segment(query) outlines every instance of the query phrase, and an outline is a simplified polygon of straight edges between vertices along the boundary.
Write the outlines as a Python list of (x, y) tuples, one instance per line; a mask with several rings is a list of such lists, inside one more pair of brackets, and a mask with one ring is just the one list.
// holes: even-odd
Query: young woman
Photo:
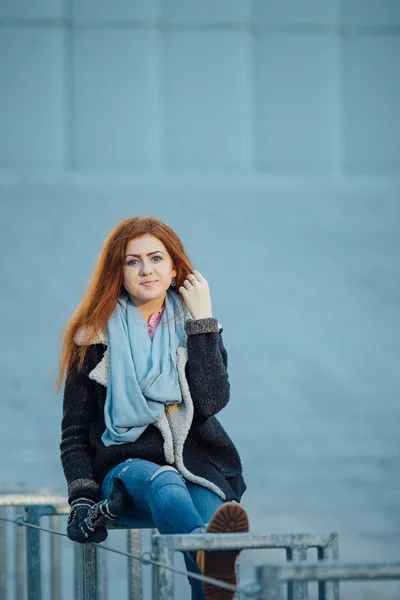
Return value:
[[(107, 536), (107, 527), (113, 520), (127, 527), (156, 527), (161, 534), (210, 532), (215, 533), (245, 532), (249, 530), (247, 515), (239, 503), (246, 488), (240, 458), (233, 443), (215, 416), (228, 403), (230, 390), (227, 369), (227, 353), (222, 340), (222, 327), (213, 315), (209, 287), (205, 278), (193, 268), (178, 236), (159, 219), (135, 217), (119, 222), (106, 240), (85, 296), (65, 328), (57, 387), (65, 380), (61, 444), (61, 461), (68, 487), (68, 501), (71, 507), (67, 529), (70, 539), (80, 542), (102, 542)], [(187, 569), (234, 584), (237, 551), (184, 553)], [(193, 600), (227, 600), (234, 597), (232, 593), (190, 578)]]

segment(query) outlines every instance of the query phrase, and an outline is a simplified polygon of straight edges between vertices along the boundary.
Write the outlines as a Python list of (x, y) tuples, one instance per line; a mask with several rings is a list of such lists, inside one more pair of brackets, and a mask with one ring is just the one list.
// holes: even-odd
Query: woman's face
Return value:
[[(172, 278), (176, 276), (177, 272), (173, 265), (171, 258), (162, 242), (157, 238), (149, 234), (145, 234), (130, 241), (127, 245), (124, 261), (124, 275), (123, 284), (133, 302), (138, 306), (159, 299), (164, 299), (167, 290), (170, 286)], [(155, 281), (150, 285), (143, 284), (149, 281)]]

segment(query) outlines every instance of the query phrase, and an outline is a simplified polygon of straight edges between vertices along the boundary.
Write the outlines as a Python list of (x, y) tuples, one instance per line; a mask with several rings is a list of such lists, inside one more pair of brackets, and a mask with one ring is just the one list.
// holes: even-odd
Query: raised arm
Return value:
[(188, 336), (187, 343), (188, 361), (186, 367), (186, 375), (194, 405), (194, 415), (193, 424), (199, 424), (203, 422), (209, 417), (217, 413), (227, 405), (230, 395), (230, 387), (227, 369), (228, 361), (227, 352), (222, 341), (222, 331), (215, 317), (194, 320), (188, 320), (185, 325), (185, 330)]

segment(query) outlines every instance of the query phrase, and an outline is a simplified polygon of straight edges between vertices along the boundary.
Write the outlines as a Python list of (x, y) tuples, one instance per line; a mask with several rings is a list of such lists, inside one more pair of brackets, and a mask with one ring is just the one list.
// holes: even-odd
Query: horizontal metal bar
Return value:
[(205, 534), (180, 534), (162, 535), (162, 541), (175, 551), (182, 550), (190, 551), (201, 549), (205, 550), (230, 549), (285, 548), (295, 548), (300, 546), (305, 548), (318, 547), (324, 547), (329, 544), (334, 534), (314, 533), (287, 534), (281, 533), (259, 534), (255, 535), (246, 533), (234, 533), (212, 534), (209, 533)]
[(0, 506), (28, 505), (43, 504), (67, 504), (67, 499), (65, 496), (55, 495), (47, 495), (39, 494), (41, 495), (29, 494), (0, 494)]
[(277, 576), (281, 582), (288, 581), (301, 581), (310, 580), (315, 581), (328, 579), (333, 580), (368, 580), (400, 579), (400, 562), (362, 562), (340, 561), (324, 561), (314, 563), (310, 562), (298, 563), (270, 563), (256, 566), (257, 572), (261, 573), (265, 570), (271, 569), (276, 570)]
[(44, 516), (57, 515), (67, 514), (70, 508), (68, 505), (46, 504), (35, 504), (29, 505), (25, 505), (26, 510), (36, 511), (40, 517)]
[[(0, 496), (0, 506), (13, 506), (18, 504), (24, 507), (27, 506), (40, 506), (41, 508), (40, 512), (41, 516), (68, 515), (71, 508), (65, 496), (42, 496), (44, 495), (36, 496), (32, 495), (4, 496)], [(112, 523), (106, 527), (109, 529), (127, 529), (126, 527), (117, 523)]]

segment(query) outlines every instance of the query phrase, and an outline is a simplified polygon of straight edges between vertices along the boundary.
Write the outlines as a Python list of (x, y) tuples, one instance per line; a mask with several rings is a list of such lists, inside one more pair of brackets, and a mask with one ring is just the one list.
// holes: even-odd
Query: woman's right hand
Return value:
[(67, 535), (70, 540), (80, 543), (89, 543), (91, 542), (100, 543), (106, 539), (108, 534), (106, 527), (104, 525), (99, 527), (92, 531), (87, 527), (87, 517), (90, 510), (96, 504), (93, 500), (82, 497), (72, 501), (67, 524)]
[(87, 543), (91, 542), (100, 543), (106, 539), (108, 534), (107, 530), (107, 526), (113, 522), (115, 518), (127, 509), (132, 507), (132, 501), (123, 481), (119, 478), (114, 478), (111, 491), (108, 498), (97, 503), (90, 499), (82, 497), (71, 501), (71, 510), (68, 518), (67, 529), (67, 535), (70, 540), (82, 543)]

